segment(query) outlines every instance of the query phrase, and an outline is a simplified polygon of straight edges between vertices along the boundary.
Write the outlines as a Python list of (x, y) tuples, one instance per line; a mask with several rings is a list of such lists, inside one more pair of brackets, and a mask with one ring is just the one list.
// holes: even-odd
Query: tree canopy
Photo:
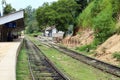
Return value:
[(26, 33), (33, 33), (39, 31), (38, 23), (37, 23), (35, 15), (36, 15), (36, 11), (35, 13), (36, 10), (31, 7), (33, 6), (27, 6), (25, 9), (25, 23), (26, 29)]
[(75, 24), (75, 19), (77, 15), (77, 10), (79, 9), (78, 5), (79, 6), (76, 2), (77, 1), (71, 0), (59, 0), (59, 1), (51, 3), (52, 4), (46, 3), (44, 3), (43, 6), (39, 7), (36, 12), (36, 18), (39, 24), (39, 27), (40, 25), (43, 30), (46, 26), (50, 26), (55, 25), (58, 30), (67, 31), (68, 28), (70, 24)]
[(17, 10), (10, 5), (12, 4), (6, 4), (6, 5), (3, 10), (3, 14), (6, 14), (4, 15), (11, 13), (11, 12), (15, 12)]

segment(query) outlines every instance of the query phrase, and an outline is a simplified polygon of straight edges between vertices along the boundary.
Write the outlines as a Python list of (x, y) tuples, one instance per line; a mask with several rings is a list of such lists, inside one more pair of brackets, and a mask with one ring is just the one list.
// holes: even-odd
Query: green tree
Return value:
[(70, 24), (75, 24), (75, 19), (77, 15), (77, 9), (79, 8), (77, 3), (73, 0), (60, 0), (56, 2), (54, 2), (51, 4), (47, 3), (43, 4), (43, 6), (38, 8), (36, 12), (36, 18), (39, 24), (39, 26), (41, 26), (43, 30), (46, 26), (50, 26), (55, 25), (58, 30), (61, 30), (65, 32), (67, 31)]
[(94, 1), (92, 0), (75, 0), (77, 3), (78, 5), (79, 3), (80, 7), (78, 11), (80, 14), (82, 12), (91, 1)]
[(35, 14), (36, 16), (36, 10), (31, 7), (33, 6), (27, 6), (25, 9), (25, 20), (26, 32), (28, 33), (32, 33), (40, 31), (39, 30), (39, 29), (36, 19)]
[(5, 14), (5, 15), (16, 11), (17, 10), (10, 5), (12, 4), (6, 4), (6, 5), (3, 10), (3, 14)]
[(50, 7), (49, 3), (44, 3), (43, 6), (38, 8), (36, 12), (36, 18), (38, 22), (41, 29), (45, 29), (47, 27), (45, 26), (50, 26), (55, 25), (55, 21), (57, 14), (57, 12)]

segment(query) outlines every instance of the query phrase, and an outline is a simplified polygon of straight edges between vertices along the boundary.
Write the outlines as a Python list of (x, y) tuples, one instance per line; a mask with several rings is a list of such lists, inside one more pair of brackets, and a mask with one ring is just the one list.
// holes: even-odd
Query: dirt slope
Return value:
[(119, 63), (119, 62), (115, 60), (117, 59), (113, 59), (113, 55), (112, 57), (113, 53), (118, 52), (120, 52), (120, 35), (114, 34), (116, 35), (114, 35), (107, 40), (101, 45), (96, 49), (96, 54), (97, 52), (96, 58), (103, 61), (116, 65), (120, 64)]
[(74, 48), (75, 47), (79, 46), (79, 47), (83, 45), (89, 44), (93, 41), (94, 37), (94, 36), (93, 32), (94, 34), (93, 30), (89, 29), (79, 29), (78, 34), (75, 36), (70, 37), (72, 36), (70, 36), (66, 37), (62, 42), (65, 46)]
[[(101, 45), (96, 49), (96, 54), (97, 52), (96, 58), (103, 61), (116, 65), (118, 65), (120, 62), (113, 58), (113, 54), (116, 52), (120, 52), (120, 35), (116, 34), (112, 36)], [(116, 24), (116, 28), (119, 27), (120, 25), (120, 13), (118, 16), (118, 21), (117, 22), (119, 23)], [(119, 29), (120, 28), (118, 28), (118, 29)]]

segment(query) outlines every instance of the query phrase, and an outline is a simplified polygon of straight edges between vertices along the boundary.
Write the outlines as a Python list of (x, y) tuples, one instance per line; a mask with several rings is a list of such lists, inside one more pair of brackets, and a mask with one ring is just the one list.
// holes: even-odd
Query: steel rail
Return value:
[[(40, 47), (39, 49), (37, 45), (36, 45), (31, 41), (27, 39), (26, 40), (32, 43), (35, 47), (34, 48), (38, 50), (39, 50), (42, 55), (43, 57), (44, 55), (44, 58), (49, 65), (55, 70), (55, 73), (56, 71), (59, 75), (60, 76), (62, 77), (62, 80), (71, 80), (69, 78), (58, 69), (57, 68), (54, 64), (54, 63), (51, 62), (49, 58), (45, 57), (47, 56), (45, 55), (44, 54), (40, 49)], [(33, 80), (35, 79), (33, 74)], [(38, 54), (38, 56), (42, 56), (40, 55)], [(31, 71), (32, 71), (32, 70), (31, 69)]]
[(75, 51), (69, 49), (65, 47), (55, 44), (50, 43), (46, 43), (42, 42), (44, 44), (49, 47), (51, 47), (69, 56), (84, 63), (94, 67), (98, 69), (113, 75), (117, 77), (120, 77), (120, 67), (107, 63), (96, 59), (85, 55), (81, 53), (79, 53)]

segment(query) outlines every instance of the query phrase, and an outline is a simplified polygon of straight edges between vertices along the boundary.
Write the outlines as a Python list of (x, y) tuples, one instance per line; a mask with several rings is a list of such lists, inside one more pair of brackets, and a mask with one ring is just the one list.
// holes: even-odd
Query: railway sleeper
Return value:
[(56, 80), (51, 77), (38, 77), (34, 79), (37, 80)]
[(52, 75), (53, 76), (49, 76), (43, 75), (45, 76), (37, 76), (40, 78), (45, 78), (50, 77), (54, 80), (61, 80), (63, 79), (58, 76)]
[(65, 80), (57, 71), (56, 73), (56, 69), (55, 71), (52, 65), (51, 67), (51, 65), (44, 55), (40, 54), (41, 52), (33, 45), (29, 42), (27, 40), (27, 42), (29, 46), (27, 46), (28, 48), (28, 54), (31, 68), (32, 72), (32, 73), (34, 76), (35, 80)]

